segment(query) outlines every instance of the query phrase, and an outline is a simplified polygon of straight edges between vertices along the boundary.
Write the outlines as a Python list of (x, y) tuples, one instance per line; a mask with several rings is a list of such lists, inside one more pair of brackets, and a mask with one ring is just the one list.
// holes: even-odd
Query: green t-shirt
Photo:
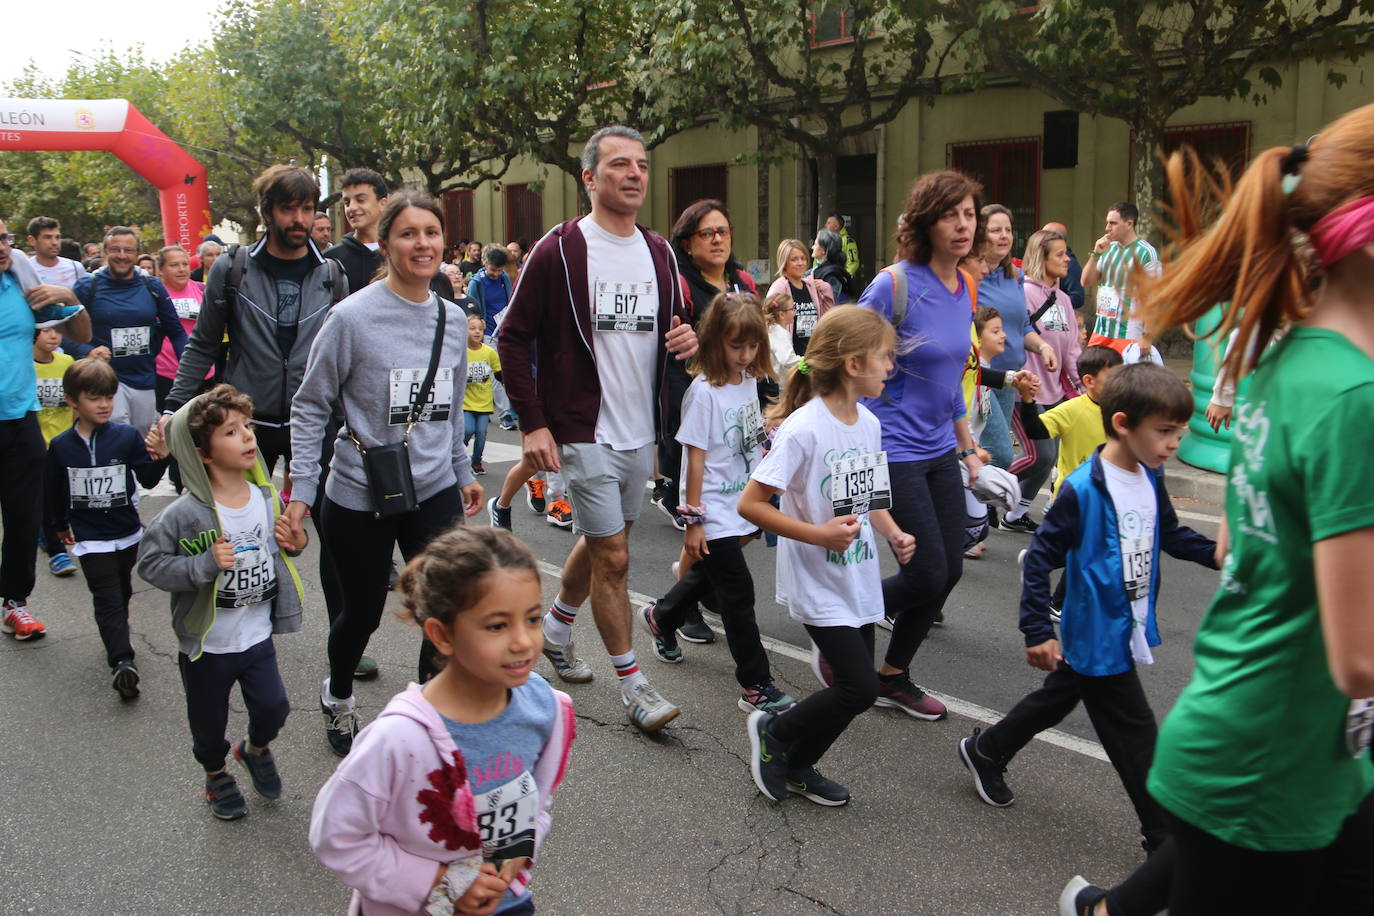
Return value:
[(1366, 471), (1374, 446), (1374, 362), (1337, 332), (1297, 327), (1265, 356), (1257, 371), (1245, 381), (1233, 428), (1235, 434), (1226, 509), (1231, 545), (1218, 590), (1196, 636), (1194, 676), (1162, 726), (1147, 787), (1162, 805), (1182, 819), (1230, 844), (1263, 851), (1311, 850), (1328, 846), (1374, 785), (1368, 749), (1355, 759), (1346, 746), (1346, 723), (1351, 701), (1338, 691), (1330, 675), (1316, 597), (1313, 543), (1374, 525), (1374, 491)]
[(1133, 314), (1133, 300), (1130, 290), (1130, 278), (1137, 265), (1148, 273), (1157, 273), (1161, 266), (1157, 249), (1143, 238), (1138, 238), (1128, 245), (1112, 242), (1104, 253), (1097, 257), (1099, 276), (1096, 294), (1094, 336), (1116, 340), (1138, 340), (1143, 334), (1143, 321)]

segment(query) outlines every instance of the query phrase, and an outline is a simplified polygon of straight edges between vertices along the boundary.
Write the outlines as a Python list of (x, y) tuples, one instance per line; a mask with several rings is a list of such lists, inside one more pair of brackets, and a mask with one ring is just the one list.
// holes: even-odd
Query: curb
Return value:
[(1192, 499), (1218, 506), (1224, 506), (1227, 480), (1226, 476), (1213, 472), (1193, 467), (1173, 458), (1165, 466), (1166, 483), (1171, 497)]

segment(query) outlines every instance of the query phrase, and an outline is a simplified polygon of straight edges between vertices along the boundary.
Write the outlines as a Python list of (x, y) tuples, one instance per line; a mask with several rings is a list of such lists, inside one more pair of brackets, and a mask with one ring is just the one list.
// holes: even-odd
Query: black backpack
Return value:
[[(246, 268), (248, 252), (247, 247), (239, 244), (230, 244), (226, 255), (230, 258), (230, 267), (225, 284), (223, 301), (231, 313), (236, 309), (238, 294)], [(342, 285), (338, 282), (341, 277), (343, 268), (337, 261), (327, 257), (324, 262), (329, 266), (330, 276), (325, 282), (326, 289), (330, 289), (332, 300), (331, 305), (337, 305), (344, 297), (342, 293)]]

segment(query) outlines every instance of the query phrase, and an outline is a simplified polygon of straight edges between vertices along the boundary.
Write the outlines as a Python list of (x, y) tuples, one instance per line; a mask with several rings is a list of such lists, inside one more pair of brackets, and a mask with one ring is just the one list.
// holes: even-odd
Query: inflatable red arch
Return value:
[(147, 120), (131, 103), (122, 99), (85, 100), (0, 98), (0, 150), (50, 151), (109, 150), (158, 189), (166, 245), (179, 245), (191, 253), (210, 229), (209, 197), (204, 166)]

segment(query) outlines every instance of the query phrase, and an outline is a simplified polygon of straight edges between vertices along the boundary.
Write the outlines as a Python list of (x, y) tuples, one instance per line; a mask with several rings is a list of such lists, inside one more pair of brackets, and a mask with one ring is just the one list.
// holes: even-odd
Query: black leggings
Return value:
[[(322, 539), (330, 546), (343, 595), (340, 615), (332, 623), (328, 640), (331, 694), (340, 700), (351, 696), (354, 672), (370, 637), (379, 625), (387, 596), (389, 575), (394, 547), (399, 545), (406, 562), (422, 551), (433, 538), (464, 520), (461, 493), (454, 485), (422, 501), (414, 511), (390, 518), (376, 519), (371, 512), (348, 509), (324, 497), (322, 513)], [(419, 675), (422, 682), (433, 674), (433, 649), (426, 640), (422, 645)]]
[(736, 665), (735, 676), (741, 687), (749, 688), (771, 681), (770, 666), (762, 645), (755, 615), (755, 587), (743, 551), (740, 536), (732, 536), (707, 541), (708, 554), (657, 603), (655, 615), (660, 627), (671, 633), (681, 626), (705, 589), (701, 583), (708, 583), (717, 596), (717, 608), (725, 628), (727, 643)]
[(856, 717), (872, 706), (878, 695), (879, 681), (873, 663), (874, 641), (874, 624), (867, 624), (861, 627), (823, 627), (806, 625), (806, 630), (833, 672), (833, 685), (813, 693), (776, 718), (771, 727), (776, 738), (789, 746), (788, 762), (791, 769), (813, 766)]
[(1193, 916), (1225, 912), (1261, 916), (1302, 916), (1306, 914), (1366, 914), (1374, 911), (1374, 793), (1345, 821), (1334, 843), (1322, 849), (1298, 851), (1258, 851), (1229, 844), (1166, 811), (1177, 847), (1168, 907), (1171, 916)]
[(906, 670), (962, 574), (965, 507), (964, 490), (956, 456), (952, 450), (944, 455), (920, 461), (893, 462), (890, 466), (892, 498), (891, 516), (903, 532), (914, 536), (918, 546), (913, 558), (882, 582), (886, 616), (896, 619), (885, 661), (897, 669)]
[(683, 448), (675, 438), (681, 422), (681, 407), (691, 380), (685, 369), (685, 363), (669, 357), (666, 368), (665, 383), (667, 394), (667, 411), (664, 421), (663, 434), (658, 447), (658, 470), (663, 479), (659, 487), (671, 493), (673, 498), (677, 498)]
[(0, 528), (3, 532), (0, 548), (0, 598), (25, 602), (34, 587), (37, 547), (42, 519), (44, 468), (46, 461), (45, 446), (35, 412), (30, 411), (18, 419), (0, 421)]
[(95, 621), (107, 655), (107, 663), (112, 669), (122, 660), (133, 661), (135, 654), (130, 638), (129, 605), (132, 594), (132, 575), (139, 549), (137, 544), (117, 551), (89, 553), (79, 557), (84, 579), (92, 596)]

